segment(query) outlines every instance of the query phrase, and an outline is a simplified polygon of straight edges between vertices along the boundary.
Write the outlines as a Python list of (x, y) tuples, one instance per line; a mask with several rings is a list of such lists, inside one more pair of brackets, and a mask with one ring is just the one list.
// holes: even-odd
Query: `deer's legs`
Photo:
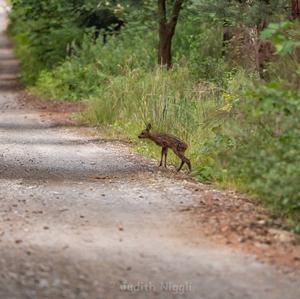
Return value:
[(174, 151), (174, 152), (182, 161), (178, 169), (177, 170), (178, 173), (182, 168), (185, 162), (188, 166), (190, 172), (191, 170), (191, 163), (189, 159), (185, 157), (183, 153), (182, 152)]
[(166, 148), (164, 149), (165, 161), (164, 166), (166, 169), (167, 165), (167, 158), (168, 152), (168, 148)]

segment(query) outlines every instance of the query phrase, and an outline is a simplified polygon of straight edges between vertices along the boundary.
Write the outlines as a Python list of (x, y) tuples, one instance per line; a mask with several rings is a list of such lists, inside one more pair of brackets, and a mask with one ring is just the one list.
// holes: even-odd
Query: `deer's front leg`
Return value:
[(160, 168), (162, 166), (164, 154), (164, 149), (162, 146), (161, 158), (159, 166)]
[(165, 161), (164, 166), (166, 169), (167, 165), (167, 160), (168, 148), (165, 148), (164, 151)]

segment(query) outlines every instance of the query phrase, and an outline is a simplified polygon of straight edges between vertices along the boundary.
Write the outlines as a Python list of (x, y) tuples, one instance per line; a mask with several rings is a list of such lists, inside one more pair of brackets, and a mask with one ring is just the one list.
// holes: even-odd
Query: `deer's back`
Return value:
[(154, 136), (154, 142), (158, 145), (165, 147), (171, 148), (178, 151), (183, 151), (187, 149), (188, 145), (183, 141), (177, 137), (173, 135), (165, 133), (156, 133)]

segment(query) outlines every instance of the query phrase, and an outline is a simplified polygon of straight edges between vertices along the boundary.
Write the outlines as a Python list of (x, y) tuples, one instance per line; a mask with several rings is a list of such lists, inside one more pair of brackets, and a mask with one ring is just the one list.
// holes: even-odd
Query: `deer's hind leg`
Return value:
[(190, 172), (191, 170), (191, 163), (189, 159), (184, 156), (184, 152), (182, 152), (175, 150), (174, 152), (181, 160), (182, 161), (178, 169), (177, 170), (178, 173), (182, 168), (185, 162), (188, 166)]
[(185, 162), (184, 163), (183, 159), (178, 169), (177, 170), (178, 173), (182, 168)]

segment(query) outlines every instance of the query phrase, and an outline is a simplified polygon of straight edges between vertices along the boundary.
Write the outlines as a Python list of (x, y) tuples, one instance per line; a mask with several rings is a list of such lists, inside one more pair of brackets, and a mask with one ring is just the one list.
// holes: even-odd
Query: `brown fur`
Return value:
[(157, 145), (162, 147), (161, 160), (159, 166), (162, 166), (163, 162), (163, 157), (165, 157), (164, 166), (167, 167), (166, 162), (167, 164), (167, 159), (168, 149), (171, 148), (175, 154), (176, 155), (182, 160), (181, 164), (177, 171), (180, 171), (184, 164), (185, 163), (187, 164), (190, 171), (191, 171), (191, 164), (190, 160), (186, 158), (184, 154), (188, 146), (186, 143), (175, 136), (170, 134), (162, 133), (154, 133), (150, 132), (151, 128), (151, 124), (148, 124), (145, 130), (144, 129), (138, 137), (141, 139), (149, 139), (156, 143)]

